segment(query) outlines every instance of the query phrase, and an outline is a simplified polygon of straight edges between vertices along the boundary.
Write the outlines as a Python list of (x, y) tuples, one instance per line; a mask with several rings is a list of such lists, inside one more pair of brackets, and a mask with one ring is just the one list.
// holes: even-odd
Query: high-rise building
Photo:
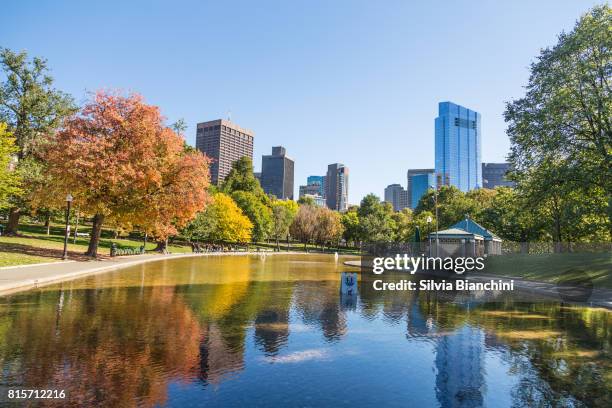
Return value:
[(415, 174), (410, 177), (411, 195), (410, 199), (411, 201), (411, 208), (415, 209), (423, 195), (427, 192), (428, 189), (434, 187), (436, 182), (434, 173), (430, 172), (430, 173)]
[(486, 188), (492, 189), (498, 186), (512, 187), (514, 186), (514, 182), (507, 180), (506, 175), (510, 168), (509, 163), (482, 163), (482, 171), (483, 187)]
[(391, 184), (386, 187), (384, 191), (384, 201), (390, 203), (395, 211), (400, 211), (404, 208), (408, 207), (407, 196), (407, 191), (399, 184)]
[[(409, 207), (414, 209), (422, 196), (430, 186), (434, 186), (435, 179), (434, 175), (435, 169), (409, 169), (407, 173), (407, 194), (409, 202)], [(415, 179), (413, 178), (416, 176), (422, 176)]]
[(294, 161), (286, 155), (286, 150), (283, 146), (272, 147), (272, 155), (262, 155), (262, 169), (260, 181), (263, 189), (266, 194), (273, 195), (280, 199), (293, 199), (294, 193)]
[(307, 185), (311, 186), (312, 185), (318, 186), (319, 190), (319, 195), (323, 196), (324, 198), (326, 193), (325, 190), (325, 181), (326, 177), (324, 176), (318, 176), (312, 175), (307, 177)]
[(452, 185), (465, 192), (482, 186), (481, 147), (481, 115), (474, 111), (451, 102), (439, 102), (439, 115), (435, 120), (435, 173), (442, 184)]
[(411, 201), (407, 190), (403, 188), (400, 192), (400, 197), (399, 202), (400, 206), (400, 210), (407, 208), (410, 208)]
[(326, 187), (326, 201), (327, 207), (333, 210), (344, 211), (348, 209), (348, 178), (349, 172), (347, 167), (339, 163), (329, 164), (328, 167), (325, 183)]
[(253, 158), (253, 145), (254, 135), (252, 131), (240, 127), (233, 123), (222, 119), (197, 123), (196, 144), (196, 148), (212, 159), (210, 166), (211, 183), (216, 185), (223, 181), (230, 171), (233, 163), (243, 157)]

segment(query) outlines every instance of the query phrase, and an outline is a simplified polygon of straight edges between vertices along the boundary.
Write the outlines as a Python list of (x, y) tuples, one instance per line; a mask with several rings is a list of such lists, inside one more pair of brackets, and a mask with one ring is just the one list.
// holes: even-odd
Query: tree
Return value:
[[(451, 226), (464, 218), (468, 214), (472, 216), (477, 213), (477, 204), (464, 193), (454, 186), (442, 186), (437, 193), (438, 219), (438, 226), (440, 230), (445, 229)], [(416, 215), (426, 210), (435, 215), (435, 190), (429, 189), (421, 198), (415, 210)]]
[(270, 208), (263, 203), (260, 196), (253, 192), (249, 191), (243, 191), (239, 190), (233, 192), (231, 195), (232, 198), (250, 220), (253, 225), (252, 238), (254, 242), (261, 241), (268, 238), (272, 225), (272, 212)]
[(237, 191), (249, 192), (254, 194), (268, 205), (269, 199), (265, 194), (259, 182), (255, 177), (253, 171), (253, 165), (252, 161), (249, 157), (245, 156), (231, 164), (232, 168), (219, 189), (226, 194), (231, 194)]
[(355, 208), (349, 210), (342, 214), (341, 218), (341, 222), (343, 226), (344, 231), (343, 236), (347, 244), (350, 242), (355, 246), (361, 241), (359, 219), (357, 212)]
[(58, 187), (72, 194), (83, 212), (93, 215), (93, 225), (87, 255), (95, 257), (103, 223), (109, 221), (116, 225), (131, 224), (140, 225), (161, 240), (172, 234), (205, 207), (207, 198), (208, 174), (207, 160), (200, 152), (184, 151), (184, 139), (165, 126), (158, 107), (145, 104), (141, 96), (134, 94), (125, 97), (118, 94), (101, 91), (76, 114), (67, 119), (62, 129), (55, 134), (45, 146), (43, 157), (47, 163), (49, 172)]
[(277, 248), (277, 250), (280, 250), (279, 244), (279, 240), (288, 236), (290, 227), (298, 211), (298, 204), (291, 200), (275, 200), (272, 204), (272, 220), (271, 237), (275, 239)]
[(290, 227), (290, 231), (291, 235), (304, 244), (304, 247), (315, 238), (315, 234), (317, 211), (317, 207), (309, 205), (301, 205)]
[(213, 195), (211, 204), (207, 206), (206, 210), (198, 214), (196, 218), (187, 227), (184, 232), (191, 240), (195, 239), (212, 242), (234, 242), (245, 243), (251, 241), (251, 233), (253, 226), (249, 219), (236, 204), (231, 197), (223, 193), (217, 193)]
[(327, 208), (321, 207), (315, 207), (315, 219), (314, 238), (316, 242), (324, 247), (326, 244), (330, 244), (337, 241), (341, 238), (343, 231), (340, 214)]
[(7, 132), (7, 124), (0, 122), (0, 208), (5, 208), (8, 204), (8, 198), (16, 195), (20, 193), (20, 181), (18, 174), (12, 166), (14, 155), (18, 152), (18, 148), (14, 143), (15, 140), (11, 133)]
[[(594, 8), (579, 19), (571, 32), (559, 35), (557, 45), (542, 50), (536, 61), (531, 65), (531, 73), (525, 96), (507, 104), (505, 114), (511, 145), (509, 160), (514, 170), (512, 176), (517, 182), (519, 187), (524, 184), (543, 187), (537, 194), (541, 201), (553, 200), (557, 197), (568, 197), (571, 190), (583, 196), (607, 201), (607, 229), (612, 232), (612, 166), (610, 157), (612, 150), (612, 94), (610, 80), (612, 72), (612, 9), (607, 5), (602, 5)], [(563, 192), (550, 188), (554, 182), (557, 169), (564, 173)], [(555, 233), (555, 240), (561, 239), (559, 233)], [(537, 178), (542, 179), (541, 183), (533, 181)], [(595, 198), (593, 194), (599, 194), (601, 198)]]
[(316, 204), (314, 198), (311, 196), (303, 196), (298, 199), (298, 204), (301, 205), (308, 205), (315, 206)]
[(371, 242), (387, 242), (392, 240), (393, 234), (393, 221), (391, 217), (393, 210), (389, 203), (381, 203), (379, 198), (373, 194), (368, 194), (363, 198), (357, 211), (359, 219), (360, 235), (364, 240), (366, 239)]
[(412, 212), (409, 208), (405, 208), (400, 211), (395, 212), (391, 215), (393, 232), (393, 240), (396, 242), (414, 242), (414, 234), (415, 230), (413, 221)]
[[(0, 121), (8, 124), (8, 129), (13, 135), (17, 149), (17, 168), (26, 187), (29, 183), (29, 174), (20, 168), (22, 161), (29, 157), (36, 159), (35, 146), (40, 145), (40, 141), (56, 129), (64, 118), (76, 111), (71, 97), (53, 88), (53, 79), (48, 75), (47, 60), (36, 57), (30, 60), (25, 52), (16, 53), (8, 49), (0, 49), (0, 66), (6, 77), (0, 85)], [(27, 203), (19, 195), (15, 194), (11, 198), (12, 205), (10, 211), (6, 234), (16, 234), (20, 215)]]

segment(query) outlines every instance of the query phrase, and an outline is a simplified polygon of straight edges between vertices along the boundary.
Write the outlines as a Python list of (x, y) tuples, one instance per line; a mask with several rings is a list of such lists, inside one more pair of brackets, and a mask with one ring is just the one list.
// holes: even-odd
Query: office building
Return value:
[(507, 180), (506, 175), (510, 168), (509, 163), (482, 163), (482, 171), (483, 187), (486, 188), (492, 189), (498, 186), (512, 187), (514, 186), (514, 182)]
[(439, 107), (439, 115), (435, 120), (435, 172), (442, 184), (452, 185), (465, 192), (482, 186), (481, 147), (481, 115), (474, 111), (451, 102), (440, 102)]
[(262, 155), (262, 169), (260, 179), (261, 186), (266, 194), (275, 196), (280, 199), (293, 199), (294, 193), (294, 161), (286, 155), (286, 150), (283, 146), (272, 147), (272, 155)]
[(326, 176), (317, 176), (313, 175), (307, 177), (307, 185), (311, 186), (312, 185), (318, 186), (319, 192), (318, 194), (322, 196), (323, 197), (325, 197), (326, 192), (325, 191), (325, 182)]
[(410, 208), (415, 209), (420, 199), (425, 192), (431, 187), (436, 185), (434, 173), (435, 169), (409, 169), (407, 173), (407, 195)]
[(327, 207), (333, 210), (344, 211), (348, 209), (348, 180), (349, 172), (347, 167), (339, 163), (329, 164), (328, 167), (325, 183), (326, 187), (326, 201)]
[(399, 198), (400, 209), (410, 208), (411, 200), (407, 190), (403, 188), (400, 192), (400, 200)]
[(210, 168), (211, 183), (216, 185), (223, 181), (230, 171), (233, 163), (243, 157), (249, 157), (252, 161), (253, 155), (253, 145), (254, 135), (252, 131), (242, 128), (227, 120), (220, 119), (197, 124), (196, 143), (196, 148), (202, 152), (211, 159)]
[(407, 191), (399, 184), (391, 184), (385, 188), (384, 193), (384, 201), (390, 203), (395, 211), (400, 211), (408, 206), (407, 197)]

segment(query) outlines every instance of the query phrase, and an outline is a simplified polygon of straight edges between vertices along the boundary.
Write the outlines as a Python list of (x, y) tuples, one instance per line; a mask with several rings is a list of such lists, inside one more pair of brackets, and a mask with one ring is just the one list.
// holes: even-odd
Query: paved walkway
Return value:
[[(160, 254), (151, 254), (115, 257), (103, 260), (82, 262), (76, 261), (68, 261), (0, 268), (0, 296), (44, 285), (73, 279), (87, 275), (104, 272), (124, 267), (160, 260), (199, 256), (239, 255), (262, 254), (255, 252), (225, 252), (221, 253), (189, 253), (164, 255)], [(266, 252), (266, 255), (272, 255), (276, 252)], [(289, 252), (277, 252), (282, 255)]]

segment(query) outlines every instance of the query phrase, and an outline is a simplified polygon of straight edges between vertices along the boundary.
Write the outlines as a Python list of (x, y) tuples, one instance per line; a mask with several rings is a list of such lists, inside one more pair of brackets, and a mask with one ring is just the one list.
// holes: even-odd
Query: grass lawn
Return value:
[[(22, 224), (19, 229), (20, 236), (14, 237), (0, 236), (0, 266), (7, 266), (57, 261), (62, 258), (64, 238), (62, 225), (52, 225), (49, 236), (46, 232), (46, 228), (39, 224)], [(109, 256), (111, 244), (116, 243), (119, 248), (139, 247), (143, 244), (141, 240), (127, 239), (113, 239), (112, 231), (104, 230), (99, 244), (98, 255), (103, 256)], [(76, 241), (70, 236), (68, 248), (70, 259), (87, 260), (83, 255), (86, 250), (89, 241), (89, 237), (79, 237)], [(191, 247), (182, 245), (169, 245), (169, 251), (173, 253), (180, 253), (191, 252)], [(79, 226), (79, 233), (85, 232), (90, 233), (92, 229), (88, 226)], [(157, 245), (153, 242), (147, 242), (146, 250), (153, 250)]]
[(562, 253), (540, 254), (514, 254), (489, 257), (486, 262), (486, 267), (484, 271), (488, 274), (522, 278), (536, 281), (557, 282), (562, 279), (568, 279), (577, 278), (587, 275), (591, 278), (595, 287), (612, 289), (612, 254), (608, 253)]

